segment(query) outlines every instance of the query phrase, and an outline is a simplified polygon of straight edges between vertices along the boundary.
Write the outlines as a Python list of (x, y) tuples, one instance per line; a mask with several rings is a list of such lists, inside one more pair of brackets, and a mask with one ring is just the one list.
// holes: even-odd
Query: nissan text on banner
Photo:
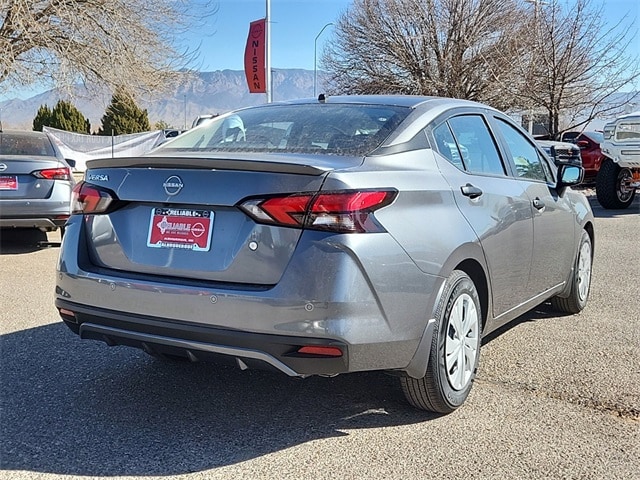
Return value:
[(245, 73), (250, 93), (266, 93), (265, 48), (265, 19), (260, 19), (250, 23), (250, 28), (245, 49), (244, 64)]

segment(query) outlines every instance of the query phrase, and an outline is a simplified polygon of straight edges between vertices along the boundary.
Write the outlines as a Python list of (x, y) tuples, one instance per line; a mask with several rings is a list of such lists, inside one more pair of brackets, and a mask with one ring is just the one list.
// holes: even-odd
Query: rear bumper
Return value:
[[(146, 275), (101, 268), (92, 264), (82, 234), (82, 218), (73, 216), (67, 225), (58, 263), (56, 283), (56, 306), (75, 312), (75, 318), (62, 316), (70, 328), (83, 337), (146, 349), (157, 349), (199, 360), (228, 358), (239, 359), (248, 366), (258, 363), (272, 367), (291, 375), (329, 375), (346, 372), (374, 370), (411, 370), (417, 350), (426, 338), (435, 296), (444, 279), (420, 271), (388, 235), (329, 236), (318, 232), (304, 236), (298, 248), (301, 254), (294, 255), (277, 285), (266, 286), (231, 284)], [(339, 346), (343, 353), (341, 358), (323, 358), (295, 357), (298, 346), (316, 345)], [(359, 250), (370, 252), (376, 257), (353, 253)]]
[[(342, 342), (326, 339), (260, 334), (223, 329), (206, 326), (172, 322), (158, 318), (127, 315), (119, 312), (83, 306), (57, 299), (55, 303), (58, 309), (63, 309), (61, 316), (69, 328), (82, 338), (102, 341), (111, 346), (124, 345), (141, 349), (152, 355), (168, 354), (183, 357), (191, 361), (212, 361), (218, 363), (233, 363), (242, 369), (253, 368), (277, 370), (291, 376), (305, 376), (314, 374), (331, 375), (348, 372), (348, 346)], [(329, 346), (339, 348), (344, 354), (339, 357), (300, 354), (296, 352), (303, 346)], [(70, 315), (65, 311), (72, 311), (74, 315)]]
[(36, 228), (50, 230), (54, 230), (60, 227), (64, 226), (69, 216), (60, 215), (64, 218), (0, 218), (0, 228)]
[(65, 225), (70, 215), (70, 201), (66, 200), (62, 201), (49, 199), (45, 200), (3, 199), (0, 202), (0, 227), (11, 228), (38, 228), (52, 230)]

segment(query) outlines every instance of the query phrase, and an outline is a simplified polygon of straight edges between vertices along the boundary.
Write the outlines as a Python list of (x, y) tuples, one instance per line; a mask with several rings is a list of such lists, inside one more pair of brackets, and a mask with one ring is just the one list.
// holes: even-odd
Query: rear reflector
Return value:
[(308, 193), (248, 199), (238, 205), (257, 222), (292, 227), (348, 233), (372, 233), (386, 231), (376, 221), (373, 213), (377, 210), (392, 203), (398, 193), (393, 188), (383, 190), (352, 190), (333, 192)]
[(58, 312), (62, 315), (73, 317), (75, 317), (75, 313), (69, 310), (62, 308), (60, 308)]
[(341, 349), (337, 347), (329, 346), (304, 346), (299, 349), (297, 353), (302, 354), (319, 356), (336, 357), (341, 357), (343, 354)]

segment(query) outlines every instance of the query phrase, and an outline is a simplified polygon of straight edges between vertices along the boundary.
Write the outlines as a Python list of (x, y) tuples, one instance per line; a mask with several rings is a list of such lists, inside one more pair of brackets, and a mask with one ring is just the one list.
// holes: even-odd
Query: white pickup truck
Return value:
[(596, 178), (596, 194), (599, 202), (605, 209), (621, 209), (629, 207), (633, 201), (637, 189), (640, 189), (640, 110), (620, 117), (604, 126), (604, 140), (600, 145), (604, 158)]

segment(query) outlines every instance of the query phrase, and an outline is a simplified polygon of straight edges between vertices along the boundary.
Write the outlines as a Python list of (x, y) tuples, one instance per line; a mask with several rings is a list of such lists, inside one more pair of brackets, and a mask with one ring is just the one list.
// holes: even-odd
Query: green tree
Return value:
[(50, 108), (46, 104), (40, 106), (36, 115), (33, 121), (33, 131), (42, 131), (44, 126), (50, 126), (51, 122), (51, 117), (52, 113)]
[(138, 107), (132, 97), (123, 91), (116, 91), (112, 97), (111, 101), (102, 119), (102, 126), (99, 130), (98, 135), (117, 135), (144, 132), (150, 130), (150, 125), (147, 110), (143, 110)]
[(79, 133), (90, 133), (90, 125), (89, 120), (85, 118), (83, 114), (69, 101), (59, 100), (51, 111), (47, 105), (42, 105), (39, 109), (33, 121), (33, 129), (39, 131), (45, 126), (56, 128), (62, 130)]

